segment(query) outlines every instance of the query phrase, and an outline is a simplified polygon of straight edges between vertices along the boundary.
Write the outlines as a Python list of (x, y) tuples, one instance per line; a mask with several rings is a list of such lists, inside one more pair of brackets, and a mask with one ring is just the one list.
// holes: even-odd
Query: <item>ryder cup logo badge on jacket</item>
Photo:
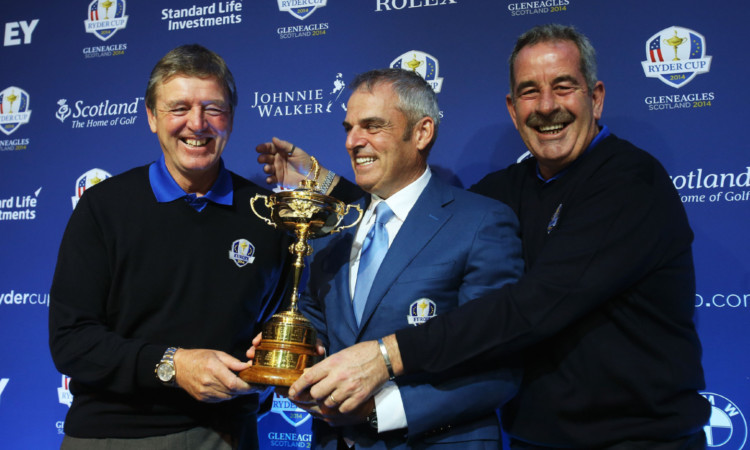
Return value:
[(641, 61), (645, 76), (655, 78), (672, 87), (679, 88), (689, 83), (696, 75), (709, 72), (712, 56), (706, 56), (706, 47), (705, 38), (695, 31), (685, 28), (673, 26), (662, 30), (650, 37), (645, 44), (646, 61)]
[(289, 12), (293, 16), (301, 20), (305, 20), (308, 17), (313, 14), (316, 9), (326, 6), (327, 0), (277, 0), (279, 9), (281, 11)]
[(111, 177), (111, 174), (101, 169), (95, 168), (84, 173), (76, 180), (75, 187), (75, 194), (71, 197), (73, 210), (76, 207), (78, 202), (85, 191), (86, 190), (104, 180)]
[(73, 396), (70, 391), (69, 385), (71, 378), (65, 375), (62, 375), (62, 381), (61, 386), (57, 388), (58, 394), (58, 399), (60, 404), (67, 405), (69, 408), (72, 404)]
[(390, 67), (414, 71), (427, 81), (436, 93), (440, 93), (442, 86), (443, 78), (438, 77), (439, 71), (439, 63), (437, 59), (431, 55), (417, 50), (411, 50), (399, 56), (391, 62)]
[(243, 267), (248, 264), (254, 262), (254, 257), (255, 247), (247, 239), (237, 239), (232, 244), (229, 253), (229, 258), (239, 267)]
[(105, 41), (112, 37), (118, 30), (126, 28), (128, 18), (125, 14), (126, 3), (125, 0), (93, 0), (88, 7), (88, 19), (84, 21), (85, 29), (86, 33), (91, 33), (101, 40)]
[(745, 446), (748, 436), (748, 429), (746, 420), (742, 412), (737, 405), (727, 398), (719, 394), (708, 392), (702, 392), (701, 395), (708, 400), (711, 405), (711, 414), (708, 424), (704, 426), (708, 447), (713, 448), (720, 448), (723, 450), (740, 450)]
[(427, 298), (420, 298), (412, 303), (409, 307), (407, 318), (408, 323), (411, 325), (419, 325), (428, 321), (436, 316), (436, 311), (437, 307), (435, 302)]
[(14, 86), (11, 86), (0, 92), (0, 130), (7, 135), (11, 134), (15, 131), (22, 125), (28, 123), (30, 119), (31, 112), (29, 105), (30, 98), (28, 93), (22, 89)]

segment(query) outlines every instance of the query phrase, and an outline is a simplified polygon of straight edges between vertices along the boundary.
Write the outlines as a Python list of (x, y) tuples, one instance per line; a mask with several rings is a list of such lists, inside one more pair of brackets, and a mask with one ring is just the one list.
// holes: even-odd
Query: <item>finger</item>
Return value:
[(335, 391), (334, 391), (325, 398), (321, 405), (327, 408), (331, 409), (338, 408), (340, 404), (338, 400), (335, 397)]
[(257, 161), (262, 164), (268, 164), (273, 165), (275, 161), (276, 155), (274, 155), (266, 153), (262, 153), (257, 156)]
[(272, 142), (266, 142), (260, 144), (256, 146), (256, 152), (263, 154), (271, 154), (275, 153), (275, 150)]
[(226, 368), (234, 372), (238, 372), (247, 368), (251, 365), (247, 362), (243, 362), (232, 356), (228, 354), (223, 352), (217, 351), (216, 354), (217, 357)]
[(299, 394), (305, 392), (323, 378), (324, 378), (327, 372), (318, 367), (323, 363), (319, 363), (305, 370), (302, 375), (293, 384), (289, 389), (289, 398), (297, 398)]
[(291, 151), (293, 147), (293, 143), (278, 138), (273, 136), (272, 143), (276, 149), (277, 153), (282, 153), (287, 154)]

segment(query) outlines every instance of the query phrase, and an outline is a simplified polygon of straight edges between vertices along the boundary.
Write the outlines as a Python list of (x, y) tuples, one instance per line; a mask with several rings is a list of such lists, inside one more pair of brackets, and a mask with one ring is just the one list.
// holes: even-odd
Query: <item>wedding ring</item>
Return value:
[(330, 401), (335, 404), (339, 404), (338, 403), (335, 399), (332, 393), (331, 395), (330, 393), (329, 397)]
[(288, 156), (291, 156), (296, 148), (296, 145), (293, 144), (291, 149), (288, 153)]

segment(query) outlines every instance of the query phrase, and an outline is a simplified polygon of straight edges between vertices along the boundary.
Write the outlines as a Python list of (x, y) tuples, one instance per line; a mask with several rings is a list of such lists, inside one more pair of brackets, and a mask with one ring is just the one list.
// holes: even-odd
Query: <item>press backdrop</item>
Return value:
[[(603, 121), (618, 135), (651, 152), (665, 165), (682, 197), (696, 235), (694, 247), (697, 274), (696, 321), (703, 343), (707, 385), (705, 394), (715, 407), (707, 430), (710, 447), (733, 450), (747, 446), (747, 416), (750, 412), (750, 274), (748, 224), (750, 217), (750, 160), (745, 117), (750, 98), (746, 84), (750, 64), (746, 55), (748, 5), (743, 1), (549, 0), (514, 2), (504, 0), (209, 0), (3, 1), (0, 10), (0, 99), (0, 408), (0, 447), (10, 449), (58, 448), (70, 400), (67, 377), (57, 372), (49, 356), (47, 325), (49, 290), (61, 234), (80, 194), (96, 182), (159, 157), (157, 140), (148, 129), (143, 98), (148, 74), (158, 59), (176, 45), (199, 42), (224, 56), (237, 79), (240, 102), (225, 160), (229, 169), (263, 184), (256, 160), (255, 145), (278, 135), (314, 153), (327, 167), (351, 177), (341, 124), (348, 93), (344, 86), (356, 73), (387, 66), (414, 68), (437, 90), (442, 112), (440, 136), (429, 161), (437, 174), (467, 188), (485, 174), (513, 163), (525, 149), (506, 112), (504, 97), (508, 90), (506, 59), (518, 34), (534, 25), (550, 22), (573, 24), (590, 37), (598, 51), (600, 77), (607, 89)], [(278, 398), (272, 412), (260, 420), (263, 447), (310, 447), (310, 417)]]

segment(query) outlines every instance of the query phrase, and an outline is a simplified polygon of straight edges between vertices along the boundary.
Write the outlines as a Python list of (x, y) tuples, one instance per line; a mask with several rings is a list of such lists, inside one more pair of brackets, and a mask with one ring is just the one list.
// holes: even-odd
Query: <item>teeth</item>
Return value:
[(539, 127), (539, 131), (543, 133), (554, 133), (557, 131), (561, 130), (565, 126), (562, 124), (553, 124), (555, 125), (541, 126)]
[(205, 139), (184, 139), (184, 141), (187, 145), (199, 147), (200, 146), (205, 146), (208, 141), (208, 139), (203, 138)]
[(361, 165), (369, 164), (375, 161), (376, 159), (377, 158), (369, 157), (359, 157), (355, 159), (356, 164)]

